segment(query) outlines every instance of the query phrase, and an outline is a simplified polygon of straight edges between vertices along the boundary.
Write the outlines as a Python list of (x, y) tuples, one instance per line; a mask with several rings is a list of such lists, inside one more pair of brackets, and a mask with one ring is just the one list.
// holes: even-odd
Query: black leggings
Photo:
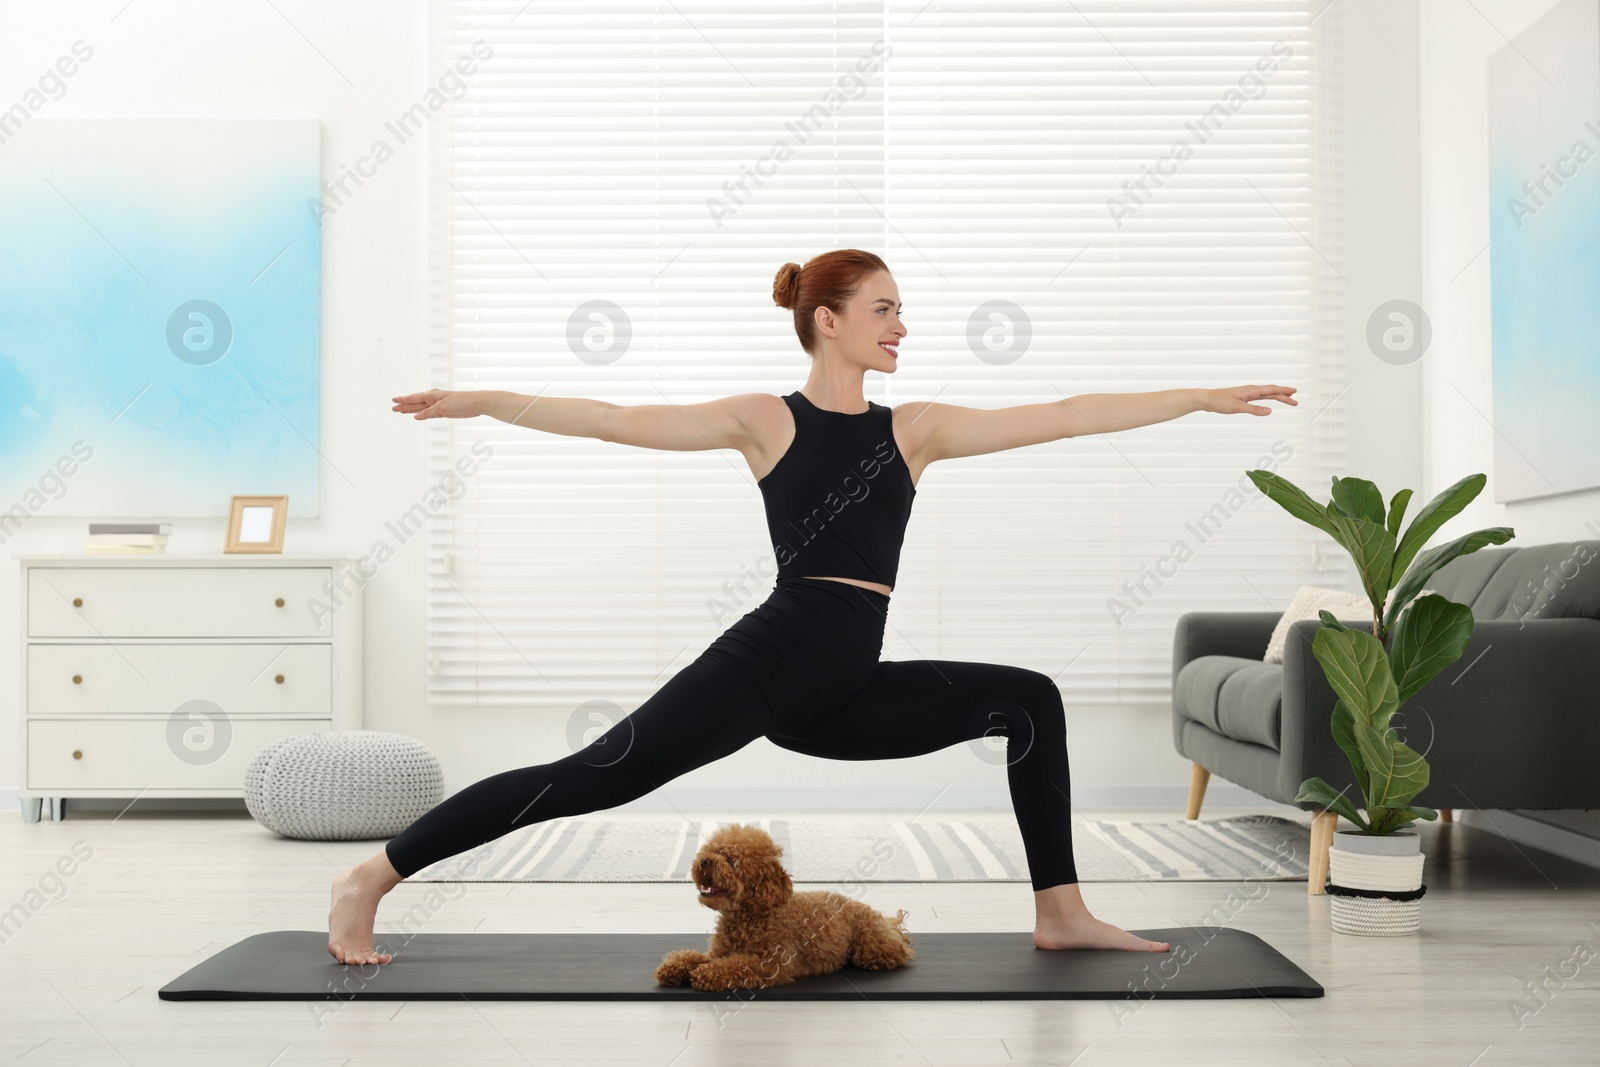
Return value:
[(974, 743), (975, 756), (1004, 766), (1034, 890), (1077, 881), (1071, 835), (1070, 783), (1063, 703), (1049, 675), (1008, 665), (944, 660), (879, 661), (889, 597), (874, 590), (822, 578), (779, 577), (769, 598), (728, 627), (697, 659), (681, 669), (639, 707), (581, 750), (554, 761), (495, 774), (453, 793), (386, 844), (387, 858), (402, 877), (527, 825), (623, 805), (696, 768), (728, 755), (763, 736), (785, 749), (830, 759), (871, 760), (917, 756), (990, 735), (1007, 737), (1003, 751)]

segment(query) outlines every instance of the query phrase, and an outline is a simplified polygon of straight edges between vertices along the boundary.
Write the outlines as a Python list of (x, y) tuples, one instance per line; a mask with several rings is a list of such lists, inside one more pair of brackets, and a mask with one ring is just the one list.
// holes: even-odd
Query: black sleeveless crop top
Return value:
[(757, 483), (763, 496), (767, 523), (778, 565), (777, 577), (806, 576), (852, 578), (894, 586), (903, 539), (916, 491), (907, 464), (899, 452), (891, 430), (892, 409), (870, 401), (868, 411), (852, 414), (819, 409), (798, 390), (782, 397), (794, 417), (795, 438), (770, 472)]

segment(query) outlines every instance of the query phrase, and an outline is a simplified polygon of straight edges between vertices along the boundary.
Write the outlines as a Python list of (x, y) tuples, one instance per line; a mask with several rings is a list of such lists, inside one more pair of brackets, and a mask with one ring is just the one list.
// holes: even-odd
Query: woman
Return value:
[(668, 450), (738, 449), (757, 478), (779, 567), (774, 590), (633, 712), (584, 749), (552, 762), (496, 774), (451, 795), (333, 884), (328, 951), (343, 963), (387, 963), (392, 955), (374, 951), (371, 938), (379, 899), (421, 868), (532, 823), (618, 806), (765, 736), (783, 748), (826, 758), (856, 760), (910, 757), (995, 733), (1006, 735), (1008, 783), (1036, 901), (1035, 946), (1170, 951), (1169, 943), (1145, 940), (1090, 915), (1079, 893), (1071, 839), (1070, 784), (1062, 700), (1050, 676), (1014, 666), (943, 660), (879, 661), (887, 609), (917, 482), (930, 462), (1167, 421), (1192, 411), (1270, 414), (1250, 400), (1273, 399), (1293, 405), (1293, 387), (1261, 386), (1092, 395), (990, 411), (914, 400), (891, 409), (863, 399), (863, 376), (870, 369), (894, 374), (904, 328), (896, 284), (879, 256), (841, 249), (777, 271), (774, 302), (793, 312), (794, 330), (813, 364), (805, 387), (783, 397), (751, 392), (699, 404), (621, 406), (589, 399), (435, 390), (394, 398), (394, 410), (420, 419), (488, 416), (532, 429)]

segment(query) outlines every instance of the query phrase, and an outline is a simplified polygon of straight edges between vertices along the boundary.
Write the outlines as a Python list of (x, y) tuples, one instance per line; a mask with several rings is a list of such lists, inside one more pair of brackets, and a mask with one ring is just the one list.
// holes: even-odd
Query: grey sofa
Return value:
[[(1519, 547), (1514, 543), (1458, 557), (1433, 575), (1426, 588), (1470, 607), (1475, 621), (1468, 650), (1403, 704), (1393, 723), (1405, 742), (1424, 755), (1431, 768), (1429, 784), (1414, 800), (1450, 818), (1450, 809), (1567, 809), (1600, 807), (1600, 776), (1593, 773), (1600, 742), (1600, 539)], [(1176, 751), (1193, 762), (1188, 817), (1196, 819), (1211, 773), (1273, 800), (1314, 812), (1308, 893), (1322, 893), (1337, 814), (1294, 799), (1302, 780), (1318, 775), (1362, 806), (1348, 761), (1331, 736), (1330, 717), (1336, 699), (1311, 648), (1320, 620), (1292, 623), (1282, 665), (1262, 660), (1281, 611), (1185, 613), (1175, 626), (1171, 721)]]

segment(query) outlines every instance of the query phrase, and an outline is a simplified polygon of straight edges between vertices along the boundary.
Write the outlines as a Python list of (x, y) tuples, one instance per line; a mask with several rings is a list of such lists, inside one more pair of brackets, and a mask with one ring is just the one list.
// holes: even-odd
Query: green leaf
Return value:
[(1491, 544), (1502, 544), (1514, 537), (1514, 529), (1507, 527), (1494, 527), (1476, 531), (1430, 549), (1418, 556), (1415, 563), (1395, 588), (1393, 597), (1385, 613), (1383, 623), (1385, 630), (1392, 627), (1400, 607), (1417, 595), (1434, 572), (1452, 560)]
[(1338, 631), (1343, 631), (1349, 629), (1325, 609), (1319, 609), (1318, 613), (1323, 625), (1330, 627)]
[(1391, 833), (1405, 820), (1400, 807), (1391, 807), (1379, 806), (1367, 812), (1371, 827), (1371, 833), (1375, 836), (1381, 836)]
[(1335, 537), (1336, 535), (1323, 506), (1317, 503), (1295, 485), (1282, 477), (1266, 470), (1257, 469), (1248, 471), (1247, 475), (1262, 492), (1278, 503), (1293, 515)]
[(1335, 531), (1333, 537), (1349, 551), (1359, 570), (1364, 589), (1375, 609), (1382, 605), (1390, 587), (1390, 580), (1395, 548), (1394, 538), (1380, 522), (1373, 522), (1363, 518), (1351, 518), (1330, 509), (1326, 514)]
[(1433, 820), (1438, 818), (1437, 810), (1429, 807), (1409, 804), (1395, 806), (1394, 810), (1406, 812), (1411, 819), (1420, 818), (1427, 820)]
[(1465, 477), (1439, 494), (1423, 508), (1398, 542), (1393, 569), (1395, 575), (1403, 574), (1422, 547), (1446, 522), (1464, 509), (1478, 494), (1486, 483), (1486, 474), (1480, 473)]
[(1367, 480), (1353, 477), (1341, 478), (1335, 476), (1332, 480), (1332, 500), (1342, 508), (1344, 513), (1355, 518), (1382, 525), (1385, 521), (1385, 511), (1382, 496), (1375, 484)]
[(1379, 809), (1373, 813), (1369, 813), (1372, 820), (1372, 833), (1376, 836), (1386, 835), (1418, 818), (1437, 819), (1437, 812), (1433, 809), (1415, 805), (1403, 804)]
[(1387, 523), (1387, 528), (1392, 535), (1398, 537), (1401, 523), (1412, 494), (1412, 490), (1408, 488), (1397, 492), (1391, 500)]
[(1399, 615), (1391, 640), (1390, 655), (1392, 672), (1396, 679), (1398, 699), (1403, 702), (1436, 676), (1442, 669), (1460, 658), (1469, 643), (1474, 624), (1471, 608), (1435, 594), (1419, 597), (1410, 608)]
[(1318, 628), (1313, 643), (1313, 653), (1321, 664), (1331, 687), (1362, 723), (1370, 723), (1377, 714), (1390, 715), (1399, 702), (1388, 656), (1377, 637), (1363, 630)]
[(1296, 802), (1310, 802), (1322, 805), (1324, 810), (1329, 810), (1341, 815), (1366, 831), (1371, 832), (1368, 823), (1362, 819), (1349, 799), (1334, 789), (1319, 777), (1312, 777), (1302, 782), (1295, 798)]
[(1370, 776), (1368, 803), (1369, 813), (1377, 808), (1404, 805), (1428, 784), (1429, 768), (1422, 756), (1402, 742), (1393, 739), (1387, 731), (1358, 720), (1353, 725), (1354, 737)]
[(1369, 788), (1369, 774), (1354, 739), (1354, 729), (1355, 715), (1351, 708), (1341, 700), (1337, 700), (1332, 715), (1330, 727), (1333, 737), (1350, 762), (1357, 785), (1365, 796)]

